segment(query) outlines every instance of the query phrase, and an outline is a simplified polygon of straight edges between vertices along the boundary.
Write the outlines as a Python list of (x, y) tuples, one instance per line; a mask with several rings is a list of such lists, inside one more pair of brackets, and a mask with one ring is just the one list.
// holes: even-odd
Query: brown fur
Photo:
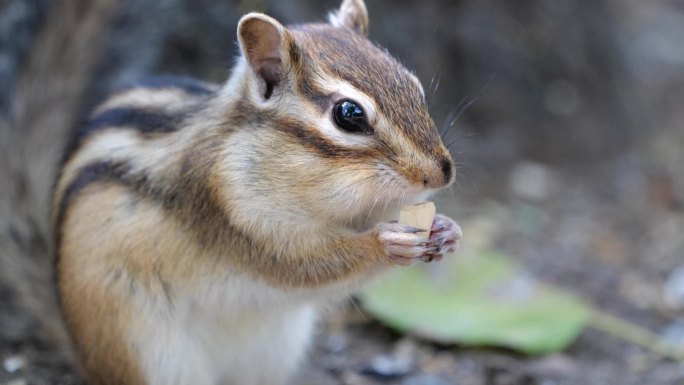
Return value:
[(436, 128), (426, 108), (423, 95), (408, 71), (395, 59), (385, 51), (375, 46), (366, 39), (350, 31), (332, 28), (322, 24), (297, 25), (291, 31), (298, 45), (310, 48), (309, 54), (302, 50), (303, 62), (310, 67), (305, 72), (314, 73), (318, 72), (320, 77), (341, 78), (367, 94), (373, 95), (375, 100), (388, 117), (396, 131), (387, 134), (396, 135), (397, 131), (407, 136), (411, 142), (421, 146), (423, 151), (433, 151), (439, 147), (440, 143)]
[[(389, 185), (397, 181), (380, 178), (391, 172), (373, 169), (382, 164), (415, 189), (439, 188), (450, 183), (451, 175), (443, 176), (442, 163), (452, 162), (427, 112), (422, 92), (414, 77), (393, 58), (352, 30), (320, 25), (307, 25), (284, 29), (266, 16), (256, 16), (241, 23), (239, 33), (249, 63), (240, 79), (209, 95), (185, 93), (176, 87), (142, 87), (118, 94), (98, 108), (91, 121), (76, 138), (56, 186), (53, 204), (58, 262), (58, 285), (69, 330), (88, 378), (96, 384), (144, 383), (142, 369), (138, 367), (136, 341), (130, 339), (130, 330), (153, 328), (151, 313), (172, 311), (175, 295), (194, 291), (207, 282), (226, 282), (231, 275), (242, 274), (288, 292), (324, 288), (336, 283), (357, 281), (391, 265), (373, 222), (374, 197), (395, 194), (382, 203), (397, 204), (402, 198)], [(342, 79), (366, 95), (378, 106), (378, 125), (372, 137), (353, 137), (346, 142), (331, 138), (318, 125), (331, 120), (331, 108), (342, 95), (326, 90), (320, 79)], [(275, 206), (272, 212), (258, 205), (244, 211), (258, 195), (266, 195)], [(353, 191), (360, 203), (349, 209), (334, 206), (333, 202), (349, 202)], [(152, 110), (164, 128), (153, 131), (148, 114)], [(300, 229), (309, 223), (315, 225), (315, 237)], [(267, 42), (258, 40), (267, 33)]]
[[(120, 201), (126, 197), (120, 186), (101, 184), (87, 187), (95, 194), (82, 197), (70, 210), (65, 221), (65, 227), (69, 229), (62, 237), (60, 249), (62, 254), (84, 259), (70, 264), (60, 263), (58, 267), (60, 293), (65, 319), (82, 365), (91, 384), (144, 384), (141, 373), (133, 359), (134, 355), (132, 347), (125, 343), (126, 339), (122, 332), (123, 326), (131, 323), (132, 308), (130, 287), (125, 278), (128, 272), (116, 273), (122, 268), (107, 262), (108, 255), (102, 251), (114, 247), (106, 242), (122, 241), (115, 231), (124, 229), (105, 228), (111, 235), (105, 239), (83, 239), (73, 240), (71, 234), (75, 232), (83, 232), (84, 226), (89, 230), (103, 228), (111, 212), (107, 207)], [(89, 274), (89, 268), (99, 268), (109, 270), (103, 274), (111, 278), (106, 281), (81, 279), (80, 275)], [(75, 252), (73, 243), (78, 242), (77, 250), (84, 246), (89, 246), (90, 253)], [(99, 211), (92, 212), (93, 200), (98, 200)], [(98, 259), (100, 264), (92, 264), (91, 259)], [(85, 304), (97, 304), (97, 306), (82, 306)], [(102, 201), (108, 203), (103, 208)]]

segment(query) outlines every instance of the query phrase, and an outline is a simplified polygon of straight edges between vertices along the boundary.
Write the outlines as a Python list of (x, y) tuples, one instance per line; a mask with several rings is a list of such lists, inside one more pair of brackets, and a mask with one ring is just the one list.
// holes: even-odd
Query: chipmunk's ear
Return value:
[(338, 10), (329, 14), (329, 21), (332, 26), (339, 28), (347, 28), (363, 36), (367, 36), (368, 30), (368, 16), (367, 9), (363, 0), (344, 0)]
[(273, 89), (284, 78), (287, 65), (287, 57), (288, 51), (287, 46), (291, 41), (285, 28), (276, 20), (266, 15), (259, 13), (249, 13), (241, 18), (238, 24), (238, 39), (242, 53), (254, 71), (263, 81), (262, 95), (267, 99), (271, 96)]

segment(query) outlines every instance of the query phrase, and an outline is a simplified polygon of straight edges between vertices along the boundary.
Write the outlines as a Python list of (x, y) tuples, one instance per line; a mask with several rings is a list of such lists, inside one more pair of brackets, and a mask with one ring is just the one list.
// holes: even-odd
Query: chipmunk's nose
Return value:
[(439, 158), (434, 161), (434, 165), (431, 170), (423, 175), (423, 185), (427, 188), (441, 188), (450, 184), (454, 178), (455, 170), (453, 163), (453, 160), (447, 157)]
[(447, 158), (443, 158), (441, 162), (442, 162), (442, 170), (444, 178), (444, 183), (448, 185), (451, 181), (455, 173), (454, 168), (452, 164), (452, 160)]

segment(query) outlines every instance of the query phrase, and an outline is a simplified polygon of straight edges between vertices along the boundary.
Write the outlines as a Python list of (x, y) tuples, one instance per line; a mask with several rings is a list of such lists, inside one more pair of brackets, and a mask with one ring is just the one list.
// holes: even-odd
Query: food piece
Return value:
[(427, 239), (430, 235), (430, 231), (436, 212), (436, 208), (433, 202), (424, 202), (413, 205), (402, 207), (399, 216), (399, 223), (412, 226), (417, 228), (427, 230), (416, 234), (423, 236)]

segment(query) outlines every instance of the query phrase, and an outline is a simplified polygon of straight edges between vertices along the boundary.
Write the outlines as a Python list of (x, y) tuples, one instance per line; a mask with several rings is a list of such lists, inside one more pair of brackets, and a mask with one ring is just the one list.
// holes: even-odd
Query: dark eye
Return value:
[(343, 100), (336, 104), (333, 109), (333, 114), (335, 122), (341, 129), (350, 133), (366, 134), (368, 135), (373, 133), (372, 128), (367, 123), (365, 113), (361, 107), (356, 102), (349, 100)]

